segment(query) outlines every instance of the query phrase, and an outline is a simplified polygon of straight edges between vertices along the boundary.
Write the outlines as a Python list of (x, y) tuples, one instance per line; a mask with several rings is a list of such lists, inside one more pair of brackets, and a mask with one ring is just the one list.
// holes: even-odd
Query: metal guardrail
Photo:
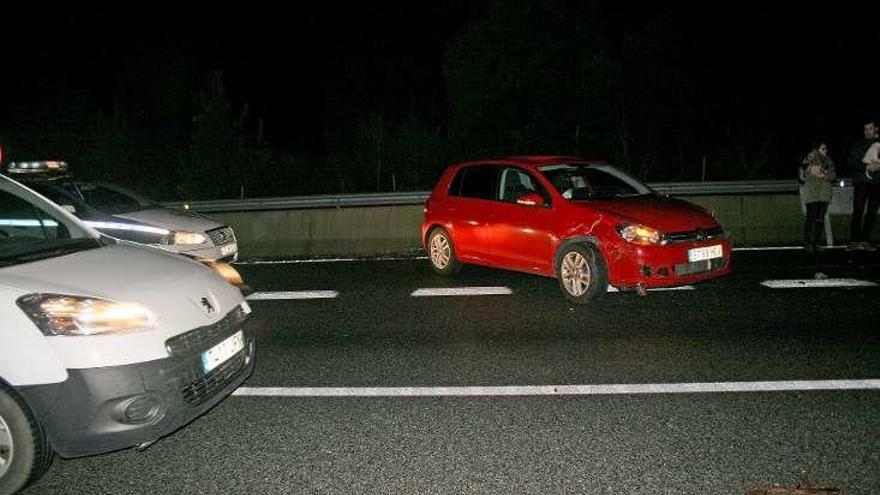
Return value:
[[(175, 202), (164, 203), (165, 206), (188, 209), (201, 212), (228, 212), (270, 210), (286, 210), (380, 206), (413, 205), (423, 204), (429, 196), (429, 191), (356, 194), (282, 197), (196, 201), (191, 203)], [(660, 193), (674, 196), (703, 195), (725, 195), (798, 193), (798, 184), (797, 180), (772, 180), (770, 181), (729, 181), (696, 183), (688, 182), (652, 183), (648, 185)]]

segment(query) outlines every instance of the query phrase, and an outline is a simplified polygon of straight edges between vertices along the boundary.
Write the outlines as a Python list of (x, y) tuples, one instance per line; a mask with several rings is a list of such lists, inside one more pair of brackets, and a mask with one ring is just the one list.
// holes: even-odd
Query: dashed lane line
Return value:
[(880, 378), (851, 380), (758, 381), (745, 382), (668, 383), (652, 384), (553, 385), (517, 386), (460, 386), (438, 387), (241, 387), (232, 395), (252, 397), (422, 397), (549, 396), (641, 395), (701, 393), (743, 393), (766, 392), (816, 391), (865, 390), (880, 390)]
[[(672, 291), (684, 291), (695, 290), (695, 286), (687, 285), (685, 286), (672, 287), (650, 288), (646, 290), (649, 292)], [(607, 289), (607, 293), (616, 293), (621, 292), (619, 288), (609, 285)]]
[(812, 288), (828, 288), (851, 287), (874, 287), (878, 285), (874, 282), (847, 278), (822, 278), (818, 279), (799, 279), (777, 280), (766, 280), (760, 283), (763, 286), (775, 289)]
[(411, 293), (411, 297), (457, 296), (469, 296), (492, 295), (512, 295), (512, 290), (506, 287), (452, 287), (450, 288), (423, 288), (417, 289)]
[(338, 297), (338, 291), (324, 290), (316, 291), (293, 291), (271, 292), (258, 292), (248, 295), (246, 299), (250, 301), (271, 300), (293, 300), (316, 299), (329, 299)]

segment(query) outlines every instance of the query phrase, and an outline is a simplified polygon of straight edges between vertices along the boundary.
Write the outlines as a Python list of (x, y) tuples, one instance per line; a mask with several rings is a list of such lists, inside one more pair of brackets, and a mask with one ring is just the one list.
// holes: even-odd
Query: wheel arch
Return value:
[(601, 248), (601, 243), (597, 237), (592, 235), (587, 236), (579, 236), (566, 239), (559, 243), (554, 253), (553, 264), (554, 275), (558, 276), (558, 268), (561, 256), (564, 250), (571, 245), (582, 245), (587, 244), (593, 246), (599, 253), (604, 258)]

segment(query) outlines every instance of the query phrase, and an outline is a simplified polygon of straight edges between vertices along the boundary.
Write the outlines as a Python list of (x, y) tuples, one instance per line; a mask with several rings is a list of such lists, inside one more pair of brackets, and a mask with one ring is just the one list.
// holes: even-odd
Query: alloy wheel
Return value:
[(6, 422), (2, 416), (0, 416), (0, 479), (4, 476), (11, 466), (13, 460), (14, 448), (12, 434)]
[(583, 255), (575, 250), (566, 254), (563, 259), (561, 266), (561, 277), (565, 288), (568, 293), (575, 297), (579, 297), (586, 293), (589, 287), (591, 280), (591, 270), (589, 264)]
[(437, 269), (441, 270), (445, 268), (449, 263), (451, 255), (451, 248), (448, 238), (443, 234), (436, 234), (431, 239), (430, 252), (431, 262)]

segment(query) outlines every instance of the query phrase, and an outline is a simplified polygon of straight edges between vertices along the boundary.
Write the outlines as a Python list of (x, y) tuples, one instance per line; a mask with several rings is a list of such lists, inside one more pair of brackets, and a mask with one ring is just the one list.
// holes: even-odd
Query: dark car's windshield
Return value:
[(649, 195), (653, 194), (651, 189), (623, 172), (609, 165), (560, 164), (542, 167), (538, 170), (552, 183), (554, 187), (565, 199), (574, 200), (599, 200), (627, 198)]
[(101, 246), (100, 242), (79, 226), (50, 207), (44, 201), (8, 180), (0, 179), (0, 266), (4, 266), (53, 257)]
[(68, 186), (82, 197), (84, 202), (97, 210), (110, 215), (122, 214), (145, 209), (157, 206), (154, 202), (145, 198), (138, 196), (133, 193), (124, 191), (120, 188), (112, 188), (102, 184), (90, 183), (76, 183)]

